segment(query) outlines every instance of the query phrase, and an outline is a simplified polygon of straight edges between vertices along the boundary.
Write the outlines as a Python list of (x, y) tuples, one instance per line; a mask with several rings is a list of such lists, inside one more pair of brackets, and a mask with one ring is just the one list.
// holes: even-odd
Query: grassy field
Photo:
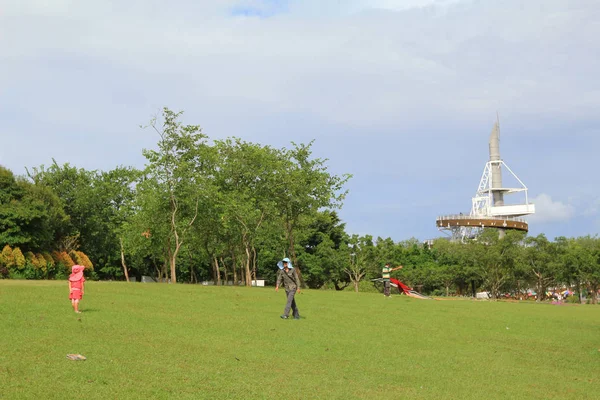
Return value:
[[(399, 295), (387, 300), (380, 294), (322, 291), (306, 291), (297, 296), (302, 320), (280, 320), (285, 294), (266, 288), (209, 287), (182, 285), (88, 282), (79, 316), (71, 311), (66, 282), (0, 281), (0, 399), (358, 399), (412, 398), (417, 399), (544, 399), (556, 398), (589, 399), (600, 398), (600, 306), (590, 306), (495, 302), (418, 300)], [(68, 352), (86, 355), (87, 361), (67, 361)]]

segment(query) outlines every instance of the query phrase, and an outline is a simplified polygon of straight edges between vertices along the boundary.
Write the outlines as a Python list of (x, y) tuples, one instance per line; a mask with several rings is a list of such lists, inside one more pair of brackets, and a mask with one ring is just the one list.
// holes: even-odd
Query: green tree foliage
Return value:
[(301, 217), (323, 208), (339, 208), (348, 191), (343, 191), (343, 187), (351, 177), (348, 173), (340, 176), (330, 174), (327, 170), (326, 160), (312, 157), (312, 141), (309, 145), (292, 143), (294, 148), (283, 152), (284, 161), (283, 168), (278, 175), (280, 190), (277, 191), (276, 198), (277, 207), (284, 223), (286, 239), (288, 243), (288, 250), (293, 262), (297, 264), (296, 245), (296, 228)]
[(345, 231), (345, 226), (335, 211), (321, 211), (300, 220), (301, 231), (298, 249), (300, 253), (299, 262), (304, 266), (304, 281), (310, 287), (320, 287), (329, 282), (338, 290), (344, 289), (350, 282), (349, 277), (345, 270), (356, 263), (351, 265), (349, 239)]
[[(65, 210), (69, 217), (56, 231), (54, 244), (58, 250), (69, 252), (81, 249), (100, 265), (100, 269), (120, 265), (120, 253), (118, 233), (125, 222), (134, 196), (134, 184), (140, 173), (133, 168), (118, 167), (108, 172), (90, 171), (73, 167), (68, 164), (60, 166), (55, 160), (49, 168), (41, 167), (32, 169), (29, 176), (37, 190), (56, 193), (59, 204)], [(50, 250), (50, 245), (43, 248)]]
[(160, 137), (157, 150), (144, 150), (144, 156), (149, 160), (143, 175), (153, 182), (154, 192), (158, 191), (158, 199), (162, 201), (162, 206), (156, 211), (163, 211), (163, 218), (168, 226), (168, 235), (164, 239), (164, 248), (170, 268), (170, 278), (173, 283), (177, 283), (177, 258), (182, 246), (188, 238), (189, 229), (197, 219), (201, 200), (206, 200), (204, 194), (199, 189), (203, 188), (205, 181), (200, 168), (208, 161), (204, 157), (207, 144), (207, 136), (202, 133), (199, 125), (184, 125), (180, 122), (181, 112), (174, 112), (165, 107), (162, 113), (162, 121), (155, 118), (150, 122), (150, 126)]
[(474, 248), (479, 262), (479, 271), (485, 287), (491, 294), (494, 299), (500, 294), (501, 289), (505, 287), (512, 275), (518, 260), (520, 244), (525, 235), (518, 231), (508, 231), (504, 238), (500, 239), (497, 230), (491, 229), (485, 229), (478, 239)]
[(465, 285), (465, 280), (461, 270), (464, 244), (441, 239), (437, 239), (434, 244), (432, 251), (432, 257), (436, 260), (438, 267), (432, 271), (435, 275), (434, 280), (438, 285), (443, 287), (447, 297), (450, 293), (450, 288), (454, 286), (464, 289)]
[(571, 240), (568, 251), (570, 256), (574, 259), (577, 266), (578, 274), (579, 279), (588, 287), (591, 303), (596, 304), (600, 287), (600, 240), (596, 237), (585, 236)]
[(360, 236), (355, 234), (350, 237), (348, 241), (348, 267), (344, 268), (344, 272), (347, 274), (350, 281), (353, 285), (356, 292), (360, 291), (359, 290), (361, 279), (368, 274), (369, 270), (373, 270), (377, 262), (375, 255), (375, 250), (371, 236)]
[(523, 260), (524, 267), (531, 277), (531, 281), (535, 283), (536, 292), (538, 301), (543, 300), (548, 287), (556, 282), (557, 274), (557, 269), (558, 265), (556, 257), (556, 246), (551, 242), (542, 233), (536, 237), (529, 237), (525, 239), (525, 247), (522, 252), (521, 256)]
[(18, 246), (26, 250), (39, 250), (51, 247), (68, 221), (67, 215), (62, 208), (59, 198), (51, 190), (34, 185), (21, 178), (15, 178), (11, 171), (0, 166), (0, 244), (8, 244), (12, 246)]
[(197, 125), (186, 125), (181, 122), (182, 114), (164, 108), (159, 118), (153, 119), (149, 126), (158, 135), (156, 149), (142, 151), (148, 162), (142, 171), (121, 166), (109, 171), (89, 171), (55, 161), (47, 168), (43, 166), (28, 171), (28, 180), (0, 166), (0, 275), (24, 278), (65, 277), (74, 263), (83, 265), (101, 278), (114, 279), (152, 275), (161, 280), (197, 282), (204, 280), (250, 285), (256, 278), (274, 282), (277, 260), (289, 256), (308, 287), (362, 290), (369, 285), (368, 279), (380, 278), (383, 263), (405, 266), (393, 275), (423, 293), (441, 295), (472, 295), (481, 290), (489, 291), (494, 298), (508, 294), (525, 299), (532, 290), (542, 302), (546, 293), (568, 288), (596, 303), (600, 283), (600, 241), (597, 237), (557, 238), (552, 242), (544, 236), (526, 237), (521, 233), (509, 230), (501, 240), (496, 230), (484, 230), (480, 236), (464, 244), (439, 239), (430, 247), (413, 238), (399, 242), (389, 238), (349, 235), (336, 211), (342, 204), (349, 175), (336, 176), (328, 171), (327, 160), (312, 157), (313, 142), (280, 149), (232, 138), (210, 141)]
[[(215, 183), (219, 190), (215, 192), (216, 203), (220, 208), (222, 221), (230, 232), (234, 232), (239, 239), (238, 245), (241, 250), (242, 277), (246, 285), (250, 286), (252, 278), (256, 279), (257, 263), (257, 252), (256, 245), (257, 239), (275, 213), (275, 197), (279, 189), (277, 180), (280, 169), (281, 159), (279, 152), (267, 146), (261, 146), (233, 138), (222, 141), (217, 141), (215, 145), (218, 157)], [(232, 243), (231, 248), (237, 245)], [(210, 226), (216, 225), (209, 222)]]

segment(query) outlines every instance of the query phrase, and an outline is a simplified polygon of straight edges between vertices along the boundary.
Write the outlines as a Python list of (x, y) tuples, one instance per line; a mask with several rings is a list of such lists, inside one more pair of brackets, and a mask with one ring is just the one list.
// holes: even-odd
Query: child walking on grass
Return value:
[(85, 267), (80, 265), (74, 265), (72, 268), (72, 272), (69, 277), (69, 292), (70, 290), (69, 298), (71, 301), (75, 313), (82, 313), (79, 310), (79, 301), (81, 300), (84, 293), (84, 285), (85, 279), (83, 273)]

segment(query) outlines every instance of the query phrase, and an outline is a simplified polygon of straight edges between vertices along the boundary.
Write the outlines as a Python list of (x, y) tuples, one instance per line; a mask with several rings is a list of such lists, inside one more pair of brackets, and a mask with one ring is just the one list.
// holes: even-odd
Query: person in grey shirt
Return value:
[(277, 263), (279, 270), (277, 274), (276, 291), (277, 292), (282, 282), (284, 285), (287, 298), (287, 302), (283, 313), (280, 317), (283, 319), (287, 319), (291, 308), (293, 312), (293, 319), (300, 319), (298, 308), (295, 301), (295, 296), (296, 292), (300, 293), (300, 282), (298, 276), (289, 259), (290, 258), (285, 258)]

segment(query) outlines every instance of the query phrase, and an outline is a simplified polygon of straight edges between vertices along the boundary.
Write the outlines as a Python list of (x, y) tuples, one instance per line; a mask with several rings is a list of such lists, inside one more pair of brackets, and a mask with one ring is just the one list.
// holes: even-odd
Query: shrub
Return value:
[(100, 279), (98, 275), (95, 271), (91, 270), (89, 273), (87, 278), (86, 279), (94, 281), (98, 281)]
[(36, 256), (31, 251), (27, 251), (29, 252), (26, 252), (24, 256), (25, 256), (26, 264), (28, 264), (31, 266), (36, 269), (39, 268), (39, 264)]
[(15, 263), (13, 252), (13, 251), (9, 245), (5, 245), (3, 249), (1, 254), (0, 255), (0, 265), (5, 266), (3, 267), (9, 268), (14, 267)]
[(93, 270), (93, 264), (89, 258), (86, 254), (80, 251), (76, 251), (75, 253), (76, 253), (80, 261), (79, 260), (79, 264), (87, 268), (85, 269)]
[(445, 297), (446, 295), (446, 290), (444, 289), (435, 289), (431, 291), (432, 292), (428, 294), (431, 296), (436, 297)]
[(35, 256), (37, 260), (38, 268), (39, 269), (44, 272), (47, 272), (47, 262), (43, 255), (38, 253)]
[(24, 267), (20, 269), (13, 269), (9, 271), (9, 279), (26, 279), (31, 280), (40, 278), (40, 272), (33, 267), (30, 263), (26, 263)]
[[(364, 293), (377, 293), (378, 291), (377, 287), (368, 279), (364, 279), (359, 282), (358, 289), (359, 287), (359, 292)], [(342, 290), (346, 291), (350, 291), (354, 292), (355, 290), (354, 285), (351, 283)], [(330, 283), (323, 286), (322, 288), (325, 289), (336, 290), (333, 284)], [(392, 289), (396, 289), (392, 287)]]
[(64, 264), (60, 263), (56, 263), (55, 266), (56, 273), (54, 277), (55, 279), (59, 280), (63, 280), (67, 279), (70, 274), (70, 269), (65, 266)]
[(57, 258), (55, 258), (56, 263), (61, 263), (66, 269), (70, 270), (73, 265), (75, 265), (75, 263), (69, 255), (64, 251), (63, 252), (57, 253)]
[(23, 254), (19, 248), (16, 248), (13, 250), (14, 264), (19, 270), (22, 270), (25, 266), (26, 262), (25, 258)]
[(86, 254), (80, 251), (76, 251), (74, 250), (69, 253), (70, 256), (77, 265), (81, 265), (83, 266), (88, 270), (93, 270), (93, 265), (90, 260)]
[(83, 265), (81, 262), (79, 254), (74, 250), (71, 250), (68, 254), (76, 265)]
[(54, 267), (55, 263), (54, 260), (50, 254), (46, 252), (45, 251), (42, 255), (46, 261), (47, 267), (49, 268)]
[(579, 303), (579, 296), (577, 295), (570, 295), (572, 296), (568, 296), (565, 300), (566, 303)]

